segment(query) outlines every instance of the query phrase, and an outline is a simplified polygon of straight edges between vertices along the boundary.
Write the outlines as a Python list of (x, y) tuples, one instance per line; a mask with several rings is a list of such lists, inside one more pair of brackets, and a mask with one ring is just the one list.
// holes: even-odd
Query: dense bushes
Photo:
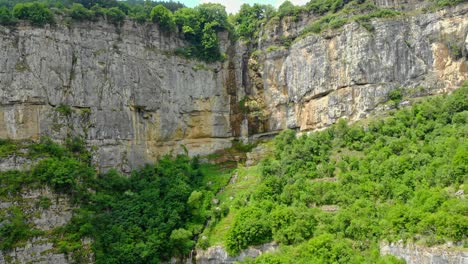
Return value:
[(0, 25), (7, 25), (5, 26), (11, 25), (15, 23), (15, 20), (10, 10), (5, 7), (0, 7)]
[[(226, 237), (225, 244), (232, 255), (250, 245), (258, 244), (270, 239), (292, 247), (284, 247), (280, 254), (264, 255), (255, 263), (298, 263), (306, 260), (311, 263), (396, 263), (390, 259), (382, 259), (374, 252), (382, 240), (396, 241), (402, 239), (406, 241), (417, 241), (430, 245), (447, 241), (463, 241), (467, 239), (468, 227), (465, 214), (468, 208), (462, 199), (454, 195), (461, 187), (466, 192), (466, 183), (468, 172), (468, 145), (466, 141), (468, 102), (468, 82), (450, 96), (441, 96), (416, 104), (412, 108), (399, 110), (387, 119), (372, 122), (365, 127), (349, 126), (344, 120), (324, 131), (296, 138), (293, 131), (285, 131), (275, 138), (275, 153), (261, 163), (262, 179), (246, 198), (245, 209), (239, 209)], [(401, 100), (401, 90), (395, 90), (390, 96), (392, 100)]]
[(248, 4), (243, 4), (240, 9), (239, 13), (232, 17), (232, 22), (235, 27), (237, 35), (244, 38), (245, 41), (249, 41), (254, 40), (258, 38), (257, 31), (259, 27), (274, 15), (275, 11), (273, 7), (269, 5), (254, 4), (252, 6)]
[(41, 26), (49, 23), (49, 24), (54, 22), (54, 18), (52, 12), (47, 8), (45, 4), (35, 2), (33, 3), (23, 3), (25, 4), (20, 3), (16, 5), (13, 9), (13, 14), (16, 18), (31, 21), (31, 24)]
[(40, 231), (32, 229), (31, 224), (28, 223), (26, 218), (24, 214), (19, 207), (10, 207), (3, 215), (0, 210), (0, 250), (7, 250), (13, 248), (18, 245), (18, 242), (26, 240), (41, 233)]
[[(21, 200), (21, 191), (49, 186), (56, 192), (68, 195), (73, 203), (81, 208), (76, 210), (69, 224), (51, 231), (50, 238), (59, 252), (70, 254), (78, 263), (80, 258), (85, 262), (91, 249), (85, 249), (81, 238), (90, 237), (94, 240), (93, 249), (97, 263), (159, 263), (174, 256), (180, 256), (188, 254), (195, 244), (194, 238), (201, 232), (207, 219), (224, 216), (213, 213), (211, 208), (213, 195), (229, 180), (229, 174), (222, 174), (217, 168), (210, 165), (200, 165), (196, 158), (191, 159), (186, 156), (164, 157), (156, 165), (148, 165), (141, 169), (132, 173), (131, 177), (124, 176), (112, 170), (105, 174), (97, 175), (91, 164), (90, 154), (80, 137), (67, 138), (63, 146), (46, 139), (38, 143), (28, 145), (8, 140), (0, 141), (0, 155), (15, 154), (41, 160), (28, 172), (9, 171), (0, 173), (0, 196), (2, 200)], [(8, 210), (0, 209), (0, 249), (9, 249), (40, 233), (33, 229), (23, 208), (12, 207)], [(38, 206), (50, 206), (51, 200), (38, 200)]]
[(158, 5), (153, 8), (151, 12), (151, 20), (156, 23), (158, 23), (163, 30), (170, 31), (175, 29), (175, 27), (174, 16), (171, 11), (162, 5)]
[(227, 14), (224, 7), (219, 4), (202, 4), (193, 9), (183, 8), (175, 12), (175, 22), (179, 30), (191, 44), (189, 47), (179, 50), (177, 53), (189, 57), (195, 57), (205, 61), (210, 62), (221, 60), (224, 58), (219, 49), (219, 44), (218, 33), (224, 30), (230, 30), (230, 26), (227, 20)]

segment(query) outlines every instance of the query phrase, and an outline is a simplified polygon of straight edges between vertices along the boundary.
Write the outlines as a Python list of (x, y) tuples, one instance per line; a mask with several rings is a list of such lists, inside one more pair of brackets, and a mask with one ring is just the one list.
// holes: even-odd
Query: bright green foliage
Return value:
[(41, 26), (46, 24), (50, 24), (54, 22), (54, 18), (52, 12), (47, 8), (45, 4), (34, 2), (30, 3), (21, 4), (23, 3), (16, 4), (13, 10), (13, 14), (16, 18), (25, 20), (29, 20), (34, 25)]
[(230, 254), (234, 255), (243, 249), (250, 245), (256, 245), (270, 241), (272, 237), (270, 220), (268, 218), (268, 214), (258, 207), (250, 206), (242, 209), (236, 217), (233, 227), (229, 231), (226, 243), (227, 250)]
[(162, 29), (166, 31), (171, 31), (175, 29), (175, 25), (174, 16), (172, 12), (168, 9), (162, 5), (157, 5), (152, 9), (150, 17), (152, 21), (159, 24), (161, 28)]
[(188, 57), (195, 57), (208, 62), (213, 62), (224, 58), (219, 49), (219, 45), (218, 32), (231, 29), (227, 20), (227, 14), (223, 6), (219, 4), (201, 4), (194, 9), (182, 8), (175, 12), (175, 21), (177, 26), (184, 36), (191, 44), (191, 46), (178, 51), (177, 53)]
[(263, 254), (253, 261), (247, 261), (246, 263), (268, 264), (272, 263), (285, 264), (306, 263), (315, 264), (331, 264), (335, 263), (358, 264), (366, 263), (367, 264), (402, 264), (406, 262), (399, 260), (392, 256), (380, 257), (378, 253), (370, 254), (365, 257), (355, 253), (358, 251), (357, 246), (352, 240), (340, 238), (330, 234), (323, 234), (312, 239), (295, 247), (285, 247), (277, 254)]
[(15, 20), (12, 14), (8, 8), (4, 7), (0, 7), (0, 25), (11, 25), (15, 23)]
[[(262, 180), (246, 197), (245, 208), (238, 211), (226, 237), (225, 244), (232, 254), (251, 245), (262, 243), (269, 238), (289, 247), (283, 247), (279, 254), (264, 255), (254, 263), (398, 263), (393, 259), (383, 258), (373, 252), (378, 249), (378, 243), (383, 240), (396, 241), (401, 239), (405, 241), (418, 240), (429, 245), (451, 241), (466, 241), (468, 232), (468, 222), (466, 218), (467, 204), (454, 193), (466, 184), (468, 172), (468, 145), (466, 140), (468, 103), (468, 82), (450, 96), (440, 96), (415, 104), (412, 108), (399, 110), (387, 119), (372, 122), (365, 127), (348, 126), (344, 120), (324, 131), (296, 138), (293, 131), (285, 131), (275, 138), (275, 154), (262, 162)], [(392, 100), (401, 100), (401, 90), (390, 95)]]
[(82, 191), (77, 189), (80, 187), (79, 182), (85, 182), (90, 181), (94, 174), (94, 171), (77, 160), (73, 158), (46, 158), (48, 159), (41, 160), (34, 169), (32, 173), (35, 178), (47, 183), (56, 190), (61, 192)]
[(171, 231), (170, 240), (171, 245), (173, 248), (173, 254), (177, 256), (183, 256), (189, 254), (192, 249), (195, 245), (195, 243), (192, 239), (192, 232), (189, 231), (182, 228)]
[(236, 29), (236, 33), (241, 37), (248, 41), (252, 39), (258, 39), (257, 31), (261, 24), (266, 22), (268, 19), (274, 15), (274, 8), (269, 5), (254, 4), (252, 6), (248, 4), (243, 4), (240, 9), (239, 13), (236, 14), (233, 19), (233, 23)]
[(306, 208), (293, 207), (289, 207), (282, 205), (275, 208), (271, 213), (271, 219), (273, 238), (276, 241), (282, 244), (295, 244), (303, 242), (312, 237), (317, 221), (315, 218), (314, 213)]

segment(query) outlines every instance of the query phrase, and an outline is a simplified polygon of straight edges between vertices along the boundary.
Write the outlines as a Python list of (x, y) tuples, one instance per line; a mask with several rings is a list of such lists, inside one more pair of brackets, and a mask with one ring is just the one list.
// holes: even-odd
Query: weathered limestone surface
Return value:
[(140, 165), (172, 150), (181, 151), (177, 146), (183, 144), (194, 154), (205, 154), (229, 145), (231, 134), (229, 119), (229, 97), (224, 86), (225, 72), (221, 63), (207, 65), (199, 62), (191, 61), (172, 55), (175, 49), (184, 45), (182, 39), (161, 33), (155, 25), (139, 25), (128, 21), (119, 29), (105, 21), (89, 23), (74, 23), (68, 27), (62, 24), (37, 28), (23, 24), (14, 29), (0, 27), (0, 137), (18, 139), (37, 138), (45, 134), (57, 139), (63, 138), (71, 131), (85, 135), (89, 142), (99, 147), (97, 162), (102, 168)]
[(405, 260), (407, 264), (468, 264), (468, 250), (463, 251), (459, 249), (455, 249), (446, 247), (428, 247), (418, 246), (413, 244), (409, 244), (405, 245), (402, 243), (392, 243), (390, 244), (382, 244), (380, 250), (382, 255), (390, 254), (396, 256)]
[(242, 261), (246, 258), (254, 258), (264, 253), (271, 252), (275, 251), (278, 247), (278, 245), (274, 243), (267, 243), (259, 246), (251, 247), (239, 253), (239, 256), (230, 257), (223, 247), (219, 246), (210, 247), (206, 250), (197, 250), (196, 255), (196, 264), (229, 264), (237, 262)]
[[(225, 63), (205, 64), (175, 56), (172, 52), (185, 44), (180, 38), (162, 33), (155, 25), (139, 25), (128, 21), (120, 28), (104, 22), (61, 24), (37, 28), (23, 24), (13, 29), (0, 26), (0, 137), (17, 139), (38, 138), (44, 134), (60, 140), (71, 133), (84, 135), (89, 143), (98, 147), (95, 153), (95, 162), (103, 169), (114, 167), (127, 171), (166, 153), (184, 151), (179, 145), (185, 145), (191, 155), (204, 154), (229, 146), (231, 138), (296, 127), (303, 132), (326, 127), (342, 117), (354, 120), (364, 117), (377, 106), (387, 100), (389, 91), (398, 87), (422, 88), (416, 94), (421, 95), (454, 89), (467, 77), (466, 53), (467, 55), (467, 4), (433, 13), (391, 19), (373, 21), (374, 31), (370, 32), (356, 23), (348, 24), (341, 30), (306, 37), (294, 43), (290, 48), (266, 53), (256, 62), (250, 60), (250, 66), (256, 63), (255, 69), (247, 69), (246, 47), (239, 43), (230, 44), (226, 34), (220, 34), (223, 49), (230, 57)], [(279, 29), (264, 29), (265, 43), (274, 43), (273, 39), (295, 34), (314, 17), (299, 21), (281, 21)], [(244, 118), (238, 106), (244, 96), (254, 97), (262, 114), (262, 118)], [(454, 57), (454, 49), (460, 56)]]
[(407, 96), (422, 96), (435, 93), (452, 91), (468, 78), (467, 64), (468, 36), (468, 5), (464, 4), (457, 7), (436, 12), (387, 20), (373, 20), (372, 24), (375, 30), (370, 32), (356, 23), (347, 24), (341, 31), (326, 32), (321, 35), (310, 35), (296, 42), (289, 48), (269, 52), (265, 49), (266, 56), (260, 57), (259, 62), (251, 61), (251, 65), (258, 64), (262, 65), (257, 71), (261, 76), (264, 86), (255, 87), (263, 92), (263, 99), (268, 115), (268, 130), (281, 130), (287, 128), (295, 128), (305, 132), (329, 126), (341, 118), (356, 120), (364, 117), (379, 105), (387, 101), (389, 92), (401, 86)]
[[(48, 187), (42, 189), (26, 191), (20, 194), (19, 198), (12, 201), (0, 201), (0, 211), (8, 212), (8, 209), (14, 206), (20, 208), (28, 217), (28, 221), (37, 229), (43, 231), (49, 231), (67, 224), (71, 220), (73, 207), (70, 205), (70, 201), (67, 197), (54, 194)], [(9, 251), (0, 251), (0, 264), (15, 263), (53, 263), (62, 264), (71, 263), (69, 258), (64, 253), (57, 253), (52, 242), (48, 236), (37, 237), (27, 241), (25, 245), (21, 246)], [(50, 204), (46, 207), (39, 205), (39, 201), (44, 199), (48, 200)]]
[[(239, 42), (231, 44), (225, 34), (220, 34), (223, 49), (228, 55), (227, 62), (208, 64), (189, 60), (173, 55), (174, 50), (186, 44), (175, 36), (161, 33), (155, 25), (139, 25), (128, 21), (118, 28), (104, 22), (62, 24), (38, 28), (22, 24), (13, 29), (0, 26), (0, 138), (25, 139), (37, 139), (44, 134), (61, 141), (69, 134), (82, 134), (94, 150), (94, 161), (101, 169), (116, 168), (126, 172), (165, 153), (184, 151), (181, 145), (185, 145), (190, 155), (205, 154), (230, 146), (234, 137), (256, 137), (267, 136), (289, 127), (303, 132), (324, 128), (345, 117), (353, 121), (364, 117), (387, 101), (392, 90), (401, 87), (406, 96), (419, 96), (452, 91), (468, 78), (468, 3), (432, 13), (421, 13), (389, 19), (378, 19), (371, 22), (375, 30), (371, 32), (355, 23), (345, 25), (342, 29), (317, 35), (311, 35), (295, 42), (288, 48), (268, 52), (268, 45), (277, 44), (283, 37), (296, 36), (314, 17), (310, 15), (299, 21), (282, 20), (272, 26), (264, 25), (260, 39), (260, 56), (249, 60), (247, 47)], [(72, 216), (72, 209), (66, 200), (51, 195), (49, 189), (23, 194), (24, 208), (32, 212), (29, 220), (42, 230), (47, 231), (67, 223)], [(0, 262), (67, 263), (66, 255), (55, 253), (52, 243), (43, 236), (30, 241), (23, 247), (7, 252), (0, 252)], [(198, 263), (231, 263), (238, 259), (229, 257), (221, 247), (196, 254)], [(15, 169), (27, 169), (33, 162), (19, 157), (8, 157), (0, 159), (0, 171)], [(422, 2), (418, 0), (375, 0), (380, 5), (398, 8), (404, 3), (410, 9), (418, 8)], [(389, 252), (398, 256), (416, 254), (414, 249), (390, 247)], [(52, 205), (48, 209), (37, 208), (35, 204), (40, 196), (51, 197)], [(256, 113), (243, 113), (239, 103), (248, 96), (248, 106)], [(254, 248), (243, 255), (254, 257), (265, 250)], [(17, 205), (10, 201), (0, 201), (0, 210)], [(462, 262), (417, 262), (422, 263), (466, 263), (465, 256)]]

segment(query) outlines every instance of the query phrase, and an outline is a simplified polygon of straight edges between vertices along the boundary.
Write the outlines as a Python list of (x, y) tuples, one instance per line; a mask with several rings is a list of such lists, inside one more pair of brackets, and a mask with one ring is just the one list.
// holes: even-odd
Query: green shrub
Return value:
[(161, 29), (167, 31), (171, 31), (175, 29), (175, 25), (174, 16), (172, 12), (162, 5), (156, 5), (151, 11), (150, 18), (152, 22), (158, 23)]
[(278, 7), (278, 14), (280, 18), (288, 16), (297, 16), (302, 11), (301, 7), (297, 7), (290, 1), (288, 0), (284, 2)]
[(105, 15), (108, 21), (115, 24), (119, 24), (123, 22), (125, 19), (125, 13), (118, 8), (117, 7), (113, 7), (106, 10), (105, 11)]
[(226, 248), (230, 255), (235, 255), (241, 250), (246, 248), (250, 245), (258, 245), (270, 241), (272, 236), (271, 226), (269, 222), (268, 216), (263, 209), (256, 207), (247, 207), (242, 209), (236, 217), (233, 224), (228, 232), (226, 242)]
[(71, 8), (70, 16), (74, 19), (79, 20), (89, 20), (94, 18), (95, 16), (94, 12), (85, 8), (84, 6), (80, 4), (74, 3)]
[(15, 24), (16, 21), (14, 17), (8, 8), (4, 7), (0, 7), (0, 25), (4, 25), (6, 26)]
[(42, 26), (48, 24), (54, 23), (54, 17), (51, 11), (47, 8), (45, 4), (41, 3), (34, 2), (32, 3), (22, 3), (16, 4), (13, 10), (13, 14), (16, 18), (25, 20), (29, 20), (32, 24), (38, 26)]
[(4, 216), (0, 214), (0, 250), (8, 250), (13, 248), (20, 242), (24, 242), (28, 239), (36, 235), (40, 235), (40, 232), (31, 228), (31, 226), (27, 221), (24, 214), (20, 208), (16, 207), (10, 207)]

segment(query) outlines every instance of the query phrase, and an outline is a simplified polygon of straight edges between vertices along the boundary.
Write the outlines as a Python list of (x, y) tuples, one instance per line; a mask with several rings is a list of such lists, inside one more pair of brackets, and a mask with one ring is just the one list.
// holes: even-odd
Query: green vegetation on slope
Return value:
[(260, 165), (240, 170), (238, 182), (226, 188), (225, 193), (219, 197), (222, 206), (229, 207), (229, 214), (207, 229), (204, 234), (211, 245), (224, 244), (232, 255), (249, 246), (274, 241), (283, 245), (278, 253), (266, 254), (256, 259), (254, 263), (396, 263), (395, 259), (378, 256), (378, 244), (382, 241), (410, 241), (430, 245), (451, 241), (467, 243), (468, 223), (466, 214), (468, 207), (465, 198), (455, 195), (461, 189), (467, 192), (468, 166), (468, 82), (462, 87), (452, 94), (431, 98), (416, 104), (410, 108), (397, 111), (384, 120), (374, 120), (364, 127), (358, 125), (348, 126), (344, 120), (326, 130), (297, 137), (293, 131), (285, 131), (274, 139), (274, 155), (266, 158)]
[[(46, 139), (38, 143), (27, 144), (5, 140), (0, 142), (0, 155), (5, 157), (13, 154), (40, 161), (27, 172), (11, 171), (0, 173), (0, 200), (5, 201), (14, 201), (18, 206), (0, 210), (0, 250), (7, 250), (21, 245), (30, 238), (39, 235), (50, 237), (57, 252), (70, 254), (77, 263), (86, 263), (93, 249), (97, 263), (159, 263), (169, 259), (173, 256), (182, 256), (188, 254), (194, 246), (196, 237), (202, 230), (207, 219), (221, 216), (212, 207), (212, 199), (217, 191), (228, 183), (230, 176), (230, 169), (207, 164), (199, 164), (198, 159), (191, 159), (184, 155), (173, 158), (166, 156), (157, 163), (133, 172), (129, 178), (113, 171), (98, 176), (91, 164), (90, 155), (80, 138), (67, 139), (64, 147)], [(21, 192), (45, 187), (49, 185), (57, 194), (66, 195), (81, 209), (75, 210), (74, 215), (69, 224), (44, 233), (34, 229), (26, 208), (21, 208), (22, 203)], [(92, 249), (83, 243), (86, 236), (94, 240)], [(50, 205), (50, 200), (42, 199), (37, 205), (46, 208)]]

